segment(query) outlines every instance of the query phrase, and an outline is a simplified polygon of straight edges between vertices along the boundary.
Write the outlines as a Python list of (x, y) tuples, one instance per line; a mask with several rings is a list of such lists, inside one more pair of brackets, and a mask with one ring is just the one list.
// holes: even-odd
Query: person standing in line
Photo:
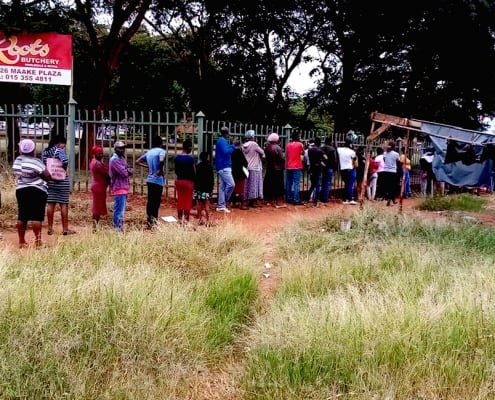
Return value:
[(433, 196), (434, 192), (435, 180), (435, 176), (433, 171), (432, 164), (434, 157), (434, 153), (432, 149), (426, 149), (424, 153), (420, 159), (420, 164), (421, 174), (420, 178), (421, 190), (421, 195), (424, 196), (428, 195)]
[(265, 200), (272, 203), (275, 208), (287, 207), (285, 203), (281, 203), (284, 196), (284, 173), (285, 159), (283, 150), (279, 144), (279, 135), (273, 132), (269, 134), (264, 152), (266, 159), (266, 171), (263, 184), (264, 185), (263, 190), (265, 196)]
[(403, 167), (403, 172), (402, 177), (404, 181), (404, 198), (411, 198), (412, 196), (410, 181), (411, 162), (410, 160), (407, 156), (405, 147), (401, 148), (400, 162), (402, 163)]
[[(54, 231), (53, 228), (55, 208), (58, 203), (60, 209), (63, 235), (68, 235), (75, 234), (74, 230), (69, 230), (69, 214), (70, 181), (67, 172), (63, 180), (52, 180), (48, 182), (48, 188), (47, 209), (46, 211), (48, 223), (48, 235), (53, 235)], [(59, 134), (51, 139), (48, 146), (42, 153), (42, 161), (46, 166), (48, 158), (54, 158), (60, 161), (64, 170), (67, 171), (69, 161), (65, 151), (66, 143), (66, 138)]]
[(151, 144), (152, 148), (140, 156), (135, 163), (140, 166), (148, 168), (148, 173), (146, 181), (147, 187), (147, 201), (146, 205), (147, 225), (147, 229), (150, 230), (156, 227), (163, 189), (165, 184), (164, 173), (164, 168), (166, 152), (163, 148), (163, 141), (161, 137), (157, 135), (153, 136)]
[(111, 192), (114, 197), (114, 201), (113, 224), (117, 231), (123, 233), (123, 224), (129, 191), (130, 191), (130, 178), (133, 174), (133, 169), (129, 166), (125, 156), (126, 144), (122, 141), (117, 141), (114, 145), (114, 153), (110, 159), (109, 168), (109, 173), (111, 180), (110, 184)]
[(92, 178), (92, 181), (90, 189), (92, 194), (92, 211), (93, 229), (95, 230), (99, 223), (101, 216), (107, 216), (107, 206), (106, 202), (107, 190), (110, 180), (108, 166), (103, 160), (104, 155), (103, 148), (98, 145), (94, 145), (91, 150), (93, 157), (90, 163), (89, 167)]
[(232, 212), (226, 207), (234, 190), (235, 184), (232, 174), (232, 168), (231, 155), (235, 148), (235, 144), (228, 144), (229, 130), (227, 127), (222, 127), (220, 131), (220, 138), (217, 140), (215, 148), (215, 165), (219, 180), (218, 197), (218, 201), (216, 211), (221, 212), (228, 213)]
[(344, 193), (343, 204), (348, 205), (356, 205), (357, 203), (354, 199), (354, 187), (356, 179), (356, 170), (354, 167), (354, 162), (356, 159), (356, 154), (352, 147), (352, 143), (350, 140), (346, 139), (343, 146), (337, 148), (339, 160), (340, 171), (341, 177), (344, 182)]
[[(199, 220), (199, 225), (206, 225), (210, 224), (210, 200), (212, 196), (214, 181), (214, 172), (210, 162), (209, 152), (201, 152), (199, 156), (199, 162), (196, 166), (196, 173), (194, 187), (194, 198), (197, 202), (197, 213)], [(204, 219), (202, 218), (204, 213)]]
[(363, 188), (364, 175), (365, 163), (366, 165), (365, 146), (359, 146), (356, 151), (356, 159), (354, 164), (356, 171), (356, 194), (357, 199), (362, 199), (361, 192)]
[(375, 150), (377, 151), (377, 155), (375, 157), (375, 161), (377, 165), (377, 169), (376, 192), (375, 199), (380, 201), (384, 199), (383, 188), (383, 182), (384, 160), (384, 151), (382, 147), (379, 147)]
[(334, 171), (338, 168), (337, 165), (337, 156), (335, 147), (332, 144), (330, 137), (326, 137), (324, 143), (321, 147), (326, 157), (324, 160), (324, 165), (322, 169), (322, 178), (321, 193), (320, 195), (322, 203), (328, 203), (330, 198), (330, 192), (332, 184)]
[(189, 138), (183, 141), (182, 147), (183, 149), (181, 154), (177, 154), (174, 159), (176, 177), (175, 184), (177, 196), (177, 201), (176, 206), (179, 223), (185, 222), (189, 222), (190, 216), (190, 212), (192, 208), (194, 185), (196, 173), (194, 157), (191, 155), (192, 147), (192, 142)]
[(247, 166), (249, 175), (246, 181), (244, 196), (245, 199), (248, 203), (249, 207), (261, 207), (260, 200), (264, 198), (263, 187), (262, 160), (265, 156), (265, 152), (258, 144), (255, 140), (255, 130), (248, 130), (245, 134), (246, 141), (242, 146), (243, 152), (249, 166)]
[(249, 210), (245, 203), (245, 192), (246, 180), (248, 176), (246, 174), (248, 166), (248, 163), (241, 147), (240, 142), (237, 142), (234, 150), (231, 155), (232, 167), (232, 173), (235, 184), (234, 190), (231, 199), (232, 208), (238, 207), (242, 210)]
[(291, 136), (291, 140), (286, 147), (286, 202), (290, 204), (298, 205), (302, 204), (300, 200), (300, 183), (301, 181), (303, 168), (304, 146), (300, 140), (299, 132), (294, 131)]
[(378, 175), (377, 172), (378, 168), (378, 164), (376, 160), (375, 161), (376, 156), (373, 156), (370, 160), (369, 164), (368, 173), (368, 178), (366, 187), (368, 200), (373, 201), (374, 201), (376, 196), (377, 182)]
[(398, 186), (398, 170), (401, 166), (400, 160), (400, 156), (395, 150), (395, 141), (389, 141), (383, 158), (384, 160), (383, 183), (384, 196), (387, 201), (387, 206), (389, 206), (396, 203), (397, 190)]
[(314, 145), (308, 149), (309, 168), (310, 180), (310, 186), (308, 194), (308, 202), (313, 200), (313, 207), (317, 207), (319, 198), (321, 185), (322, 175), (322, 171), (326, 161), (326, 156), (321, 147), (321, 138), (317, 136), (314, 140)]
[(51, 180), (51, 176), (43, 162), (39, 159), (35, 157), (35, 143), (29, 139), (24, 139), (19, 142), (19, 155), (14, 161), (12, 169), (17, 178), (16, 191), (16, 197), (18, 209), (18, 216), (16, 225), (19, 242), (19, 247), (23, 248), (27, 246), (25, 238), (28, 222), (31, 221), (31, 225), (35, 238), (35, 246), (40, 247), (42, 244), (42, 222), (44, 221), (48, 190), (46, 182)]

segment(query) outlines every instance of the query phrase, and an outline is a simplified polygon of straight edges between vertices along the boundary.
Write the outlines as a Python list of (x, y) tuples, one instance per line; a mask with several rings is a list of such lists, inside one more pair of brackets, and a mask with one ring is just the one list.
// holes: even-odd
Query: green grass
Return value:
[(467, 194), (459, 194), (461, 195), (437, 196), (424, 198), (417, 207), (419, 210), (436, 211), (467, 211), (478, 212), (483, 209), (487, 202), (485, 198), (480, 197)]
[(260, 296), (259, 282), (266, 255), (260, 239), (231, 224), (197, 230), (167, 225), (152, 235), (133, 228), (123, 235), (107, 230), (61, 243), (56, 247), (18, 251), (0, 248), (0, 398), (5, 399), (295, 399), (493, 400), (495, 344), (495, 273), (494, 266), (495, 231), (491, 226), (449, 218), (427, 218), (421, 213), (393, 215), (367, 205), (351, 217), (352, 228), (344, 233), (340, 227), (344, 215), (335, 214), (312, 224), (301, 221), (276, 234), (270, 245), (271, 274), (276, 290), (273, 298)]
[(435, 399), (492, 398), (492, 358), (495, 353), (495, 342), (492, 332), (495, 327), (495, 276), (490, 248), (494, 236), (492, 228), (470, 224), (426, 221), (420, 218), (382, 214), (371, 208), (365, 208), (362, 213), (354, 218), (350, 232), (340, 232), (342, 216), (330, 217), (310, 230), (302, 228), (281, 234), (279, 242), (281, 258), (279, 262), (284, 278), (271, 311), (259, 318), (250, 333), (255, 345), (250, 348), (242, 381), (248, 399), (320, 399), (331, 398), (354, 399), (386, 398), (401, 399), (422, 398)]
[(258, 307), (258, 294), (252, 266), (260, 256), (257, 245), (234, 227), (224, 227), (223, 231), (205, 230), (199, 233), (173, 227), (143, 238), (143, 232), (135, 231), (123, 236), (106, 232), (64, 244), (59, 247), (11, 254), (0, 263), (0, 295), (0, 360), (0, 399), (59, 399), (66, 398), (83, 399), (104, 398), (119, 399), (187, 397), (191, 386), (196, 386), (197, 371), (214, 369), (218, 362), (234, 352), (238, 337), (242, 335)]

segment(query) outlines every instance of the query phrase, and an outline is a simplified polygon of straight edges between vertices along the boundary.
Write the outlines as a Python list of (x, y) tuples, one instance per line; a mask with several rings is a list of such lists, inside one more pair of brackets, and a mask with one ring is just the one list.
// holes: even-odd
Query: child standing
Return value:
[[(197, 213), (199, 220), (199, 225), (209, 224), (210, 210), (210, 200), (212, 195), (214, 184), (214, 173), (213, 168), (210, 162), (209, 154), (206, 152), (201, 152), (199, 158), (199, 162), (196, 167), (196, 175), (194, 185), (194, 198), (197, 202)], [(203, 211), (204, 213), (204, 220), (203, 217)]]
[(190, 213), (192, 206), (193, 194), (196, 171), (195, 170), (195, 162), (194, 158), (191, 154), (192, 148), (192, 142), (189, 138), (183, 141), (183, 150), (181, 154), (176, 155), (174, 159), (176, 178), (175, 184), (177, 196), (177, 205), (176, 205), (179, 223), (185, 222), (189, 222)]

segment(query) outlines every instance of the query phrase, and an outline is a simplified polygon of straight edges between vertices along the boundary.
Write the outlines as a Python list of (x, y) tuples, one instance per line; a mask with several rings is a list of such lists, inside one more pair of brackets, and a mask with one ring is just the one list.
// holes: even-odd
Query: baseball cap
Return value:
[(125, 142), (118, 140), (120, 141), (115, 142), (114, 147), (114, 149), (121, 148), (125, 148), (126, 146)]
[(34, 151), (35, 147), (36, 147), (34, 141), (33, 141), (29, 139), (24, 139), (19, 142), (19, 149), (20, 153), (24, 154), (28, 154)]

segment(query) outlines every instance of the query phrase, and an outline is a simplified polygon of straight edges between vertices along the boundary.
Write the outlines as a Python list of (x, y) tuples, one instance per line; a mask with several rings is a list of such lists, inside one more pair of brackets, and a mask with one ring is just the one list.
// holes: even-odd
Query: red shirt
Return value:
[(372, 159), (371, 159), (369, 163), (369, 175), (372, 175), (377, 172), (379, 165), (380, 164), (376, 161)]
[(286, 169), (303, 169), (302, 157), (304, 154), (304, 148), (303, 144), (299, 141), (292, 141), (287, 144), (286, 155)]

